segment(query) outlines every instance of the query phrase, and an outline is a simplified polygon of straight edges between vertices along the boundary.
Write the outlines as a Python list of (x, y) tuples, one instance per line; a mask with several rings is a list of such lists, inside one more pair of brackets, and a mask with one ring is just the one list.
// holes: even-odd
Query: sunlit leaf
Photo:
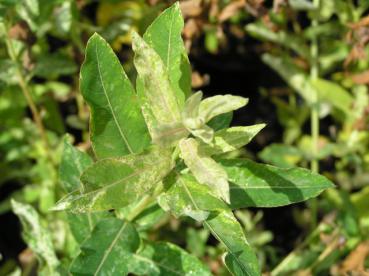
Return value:
[(136, 275), (165, 276), (188, 275), (208, 276), (212, 275), (207, 267), (199, 261), (196, 257), (189, 254), (184, 250), (173, 244), (165, 242), (159, 242), (157, 243), (145, 243), (144, 248), (137, 253), (133, 255), (129, 263), (130, 271)]
[(178, 175), (174, 182), (166, 192), (159, 197), (159, 203), (162, 208), (167, 211), (171, 211), (176, 217), (188, 216), (200, 222), (205, 220), (209, 215), (211, 211), (223, 210), (227, 208), (226, 204), (215, 196), (209, 187), (198, 182), (192, 176), (187, 174), (188, 175)]
[(162, 178), (169, 172), (172, 167), (170, 151), (158, 150), (155, 149), (138, 155), (130, 155), (117, 159), (104, 159), (97, 162), (85, 170), (81, 177), (84, 187), (83, 195), (75, 192), (68, 195), (57, 203), (53, 210), (69, 210), (76, 213), (107, 210), (126, 206), (151, 191)]
[(133, 88), (118, 59), (108, 44), (98, 34), (94, 34), (90, 39), (87, 45), (85, 61), (81, 69), (81, 90), (84, 97), (91, 109), (91, 140), (96, 155), (100, 158), (125, 156), (127, 154), (140, 152), (149, 144), (149, 138), (144, 120)]
[[(80, 181), (80, 177), (85, 169), (93, 163), (92, 158), (87, 154), (76, 149), (65, 138), (64, 143), (64, 147), (61, 161), (59, 169), (59, 178), (65, 190), (70, 193), (77, 190), (83, 195), (84, 189), (83, 183)], [(75, 214), (67, 213), (68, 221), (74, 237), (80, 243), (89, 235), (95, 225), (101, 218), (109, 216), (109, 212), (95, 212), (97, 213)]]
[[(141, 92), (139, 88), (138, 91), (141, 95), (142, 103), (155, 119), (154, 123), (157, 125), (179, 122), (181, 118), (179, 106), (179, 101), (176, 94), (173, 89), (169, 80), (168, 70), (160, 57), (137, 33), (133, 32), (132, 35), (132, 46), (135, 53), (134, 63), (139, 77), (142, 82), (143, 88)], [(147, 122), (152, 123), (152, 118)], [(145, 117), (149, 115), (144, 113)]]
[(200, 146), (201, 151), (209, 155), (213, 155), (220, 154), (228, 152), (233, 151), (242, 147), (249, 143), (253, 138), (261, 129), (265, 127), (265, 124), (260, 124), (256, 125), (242, 127), (233, 127), (226, 129), (221, 130), (215, 133), (213, 141), (211, 144), (204, 144)]
[(205, 122), (207, 122), (213, 118), (221, 114), (227, 113), (238, 109), (244, 106), (248, 103), (248, 99), (239, 96), (227, 95), (218, 95), (208, 98), (204, 99), (200, 104), (199, 109), (199, 116), (204, 119)]
[(295, 168), (285, 169), (263, 164), (259, 164), (250, 160), (244, 159), (234, 159), (232, 160), (222, 160), (220, 163), (228, 174), (230, 183), (231, 203), (232, 208), (259, 207), (273, 207), (287, 205), (293, 203), (302, 201), (318, 195), (326, 189), (335, 186), (327, 178), (303, 168)]
[(203, 154), (199, 150), (199, 145), (197, 141), (192, 138), (181, 140), (179, 145), (181, 153), (181, 156), (187, 166), (194, 175), (195, 177), (200, 183), (208, 185), (215, 194), (229, 203), (229, 187), (227, 179), (227, 174), (220, 165), (216, 163), (213, 159)]
[(74, 275), (128, 275), (128, 266), (127, 262), (131, 256), (130, 254), (136, 251), (140, 244), (139, 236), (133, 225), (128, 222), (113, 218), (105, 219), (98, 223), (89, 237), (81, 244), (81, 252), (73, 262), (70, 268), (70, 272)]
[[(229, 270), (235, 275), (248, 275), (252, 276), (260, 275), (257, 258), (249, 245), (243, 232), (243, 229), (225, 203), (220, 200), (210, 191), (208, 187), (204, 186), (199, 183), (190, 175), (179, 175), (175, 182), (161, 198), (158, 202), (165, 203), (164, 207), (171, 211), (174, 215), (178, 216), (187, 215), (199, 221), (203, 221), (203, 225), (208, 228), (214, 237), (224, 245), (228, 253), (225, 262)], [(206, 215), (205, 211), (209, 214)]]
[(184, 26), (184, 21), (179, 8), (179, 4), (177, 1), (175, 4), (161, 13), (147, 29), (143, 37), (147, 44), (153, 48), (162, 59), (169, 75), (169, 79), (181, 107), (182, 106), (186, 97), (191, 94), (191, 68), (184, 45), (181, 37), (181, 33)]

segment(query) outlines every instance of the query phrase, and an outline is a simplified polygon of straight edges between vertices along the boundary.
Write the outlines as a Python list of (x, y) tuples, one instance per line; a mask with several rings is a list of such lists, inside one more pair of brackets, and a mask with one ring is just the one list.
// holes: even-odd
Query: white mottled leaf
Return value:
[(11, 202), (13, 212), (17, 215), (21, 222), (23, 229), (22, 234), (23, 238), (27, 244), (36, 255), (39, 262), (39, 272), (43, 275), (60, 275), (57, 271), (57, 267), (59, 266), (59, 262), (54, 251), (51, 237), (48, 229), (44, 228), (41, 224), (39, 216), (35, 209), (30, 205), (21, 203), (13, 200)]
[(184, 161), (187, 166), (191, 171), (196, 178), (200, 183), (208, 185), (214, 192), (218, 196), (223, 199), (227, 202), (229, 202), (229, 185), (227, 179), (227, 174), (221, 166), (216, 163), (213, 159), (199, 152), (199, 145), (197, 141), (192, 138), (188, 138), (180, 141), (179, 145), (181, 153), (181, 157)]
[(213, 118), (221, 114), (227, 113), (231, 111), (236, 110), (244, 106), (248, 103), (248, 99), (239, 96), (227, 95), (219, 95), (204, 99), (200, 104), (199, 109), (199, 116), (204, 119), (205, 122), (207, 122)]

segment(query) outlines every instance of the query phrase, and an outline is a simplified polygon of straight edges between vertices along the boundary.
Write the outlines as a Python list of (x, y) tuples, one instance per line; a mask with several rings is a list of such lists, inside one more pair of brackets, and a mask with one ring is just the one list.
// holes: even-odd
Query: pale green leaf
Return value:
[(277, 32), (273, 30), (268, 28), (265, 24), (261, 23), (251, 23), (246, 26), (247, 32), (253, 36), (259, 39), (276, 43), (293, 50), (301, 56), (308, 59), (310, 58), (309, 48), (305, 45), (305, 41), (300, 36), (287, 33), (282, 30), (277, 31)]
[(249, 207), (274, 207), (286, 205), (297, 202), (303, 201), (316, 196), (326, 189), (334, 186), (327, 178), (303, 168), (293, 168), (287, 169), (256, 163), (250, 160), (244, 159), (235, 159), (231, 160), (221, 160), (220, 163), (228, 174), (230, 183), (231, 205), (233, 209)]
[(184, 25), (184, 21), (179, 7), (179, 3), (177, 1), (175, 4), (161, 13), (147, 29), (143, 37), (147, 44), (153, 48), (163, 61), (168, 73), (170, 82), (180, 105), (183, 106), (184, 100), (191, 92), (191, 68), (181, 35)]
[(263, 54), (262, 59), (264, 63), (265, 63), (278, 73), (288, 84), (291, 87), (301, 95), (309, 105), (313, 102), (314, 89), (308, 79), (309, 79), (306, 73), (300, 68), (295, 65), (289, 58), (285, 57), (279, 57), (268, 54)]
[(179, 275), (188, 276), (192, 275), (205, 276), (210, 276), (211, 274), (208, 268), (203, 264), (194, 256), (191, 255), (179, 247), (173, 244), (165, 242), (160, 242), (156, 243), (145, 243), (144, 248), (137, 253), (133, 255), (128, 264), (130, 268), (130, 272), (136, 275), (165, 276), (175, 276)]
[(82, 195), (78, 193), (71, 193), (57, 203), (53, 210), (69, 210), (76, 213), (114, 209), (123, 207), (133, 202), (144, 195), (152, 191), (156, 185), (172, 169), (171, 155), (171, 151), (153, 149), (151, 151), (140, 154), (129, 155), (118, 159), (104, 159), (97, 162), (84, 171), (81, 180), (84, 184), (85, 189)]
[[(181, 120), (179, 105), (178, 100), (169, 80), (169, 75), (164, 63), (160, 57), (137, 33), (133, 32), (132, 35), (132, 46), (135, 53), (134, 63), (140, 80), (142, 83), (143, 87), (137, 90), (139, 91), (143, 106), (151, 112), (150, 116), (154, 116), (156, 125), (168, 124), (182, 121)], [(152, 118), (147, 122), (152, 124)]]
[(217, 116), (221, 114), (227, 113), (238, 109), (246, 105), (248, 101), (248, 99), (239, 96), (227, 95), (219, 95), (204, 99), (200, 104), (199, 109), (199, 116), (204, 119), (205, 123)]
[(209, 215), (211, 210), (212, 211), (227, 209), (226, 203), (216, 197), (208, 186), (198, 183), (190, 174), (181, 174), (176, 178), (168, 190), (158, 198), (159, 205), (166, 211), (171, 211), (175, 217), (188, 216), (200, 222), (205, 220)]
[(215, 133), (213, 141), (211, 144), (203, 144), (200, 146), (200, 150), (208, 155), (213, 155), (225, 153), (238, 149), (244, 146), (249, 143), (258, 132), (265, 127), (265, 124), (258, 124), (250, 126), (241, 127), (243, 126), (237, 127), (233, 127), (226, 129), (221, 130)]
[(150, 141), (145, 122), (141, 113), (139, 103), (133, 88), (120, 63), (113, 51), (103, 38), (95, 33), (90, 39), (87, 45), (86, 52), (86, 57), (81, 69), (81, 89), (83, 96), (91, 108), (91, 139), (94, 150), (98, 158), (115, 157), (123, 156), (127, 154), (140, 152), (148, 145)]
[(182, 119), (184, 123), (187, 127), (191, 129), (196, 128), (203, 125), (205, 122), (200, 121), (195, 119), (198, 119), (199, 111), (200, 104), (203, 96), (203, 94), (200, 90), (192, 95), (186, 100), (184, 108), (182, 112)]
[[(78, 191), (83, 195), (84, 187), (80, 180), (80, 177), (85, 169), (94, 163), (89, 155), (74, 148), (65, 137), (64, 143), (64, 147), (61, 161), (59, 169), (59, 176), (64, 188), (68, 192)], [(101, 218), (109, 216), (109, 212), (100, 212), (96, 213), (78, 214), (67, 213), (68, 222), (74, 237), (78, 243), (81, 243), (90, 233), (95, 225)]]
[(203, 125), (203, 126), (196, 129), (194, 129), (190, 130), (191, 134), (201, 139), (204, 143), (208, 144), (212, 142), (214, 135), (214, 130), (208, 126), (207, 125)]
[(280, 144), (275, 143), (270, 145), (269, 145), (262, 150), (258, 155), (263, 161), (276, 166), (286, 168), (294, 167), (304, 156), (302, 151), (296, 147), (290, 145)]
[(316, 10), (319, 8), (317, 7), (316, 7), (312, 1), (306, 0), (288, 0), (289, 4), (293, 9), (297, 10), (301, 10), (308, 11)]
[(174, 146), (179, 140), (188, 136), (189, 132), (184, 125), (180, 122), (174, 122), (176, 123), (164, 124), (158, 126), (154, 126), (151, 131), (151, 132), (153, 143), (163, 147)]
[(113, 218), (105, 219), (98, 223), (91, 234), (91, 236), (86, 239), (81, 246), (81, 252), (74, 260), (70, 268), (70, 272), (74, 275), (105, 275), (109, 276), (118, 275), (128, 275), (128, 264), (127, 262), (131, 256), (138, 248), (140, 244), (139, 235), (133, 226), (128, 222)]
[(11, 203), (13, 212), (17, 215), (21, 222), (23, 228), (22, 232), (22, 236), (24, 240), (31, 249), (36, 255), (39, 262), (39, 270), (40, 274), (45, 275), (60, 275), (57, 271), (57, 267), (59, 266), (59, 262), (56, 256), (52, 242), (49, 230), (43, 227), (41, 223), (39, 215), (36, 211), (31, 205), (25, 204), (12, 200)]
[(311, 81), (313, 87), (317, 90), (319, 99), (320, 101), (329, 103), (329, 104), (345, 113), (347, 116), (351, 116), (353, 104), (354, 102), (354, 98), (349, 92), (339, 85), (333, 82), (319, 78)]
[(83, 171), (89, 166), (93, 164), (92, 158), (87, 154), (77, 149), (71, 145), (68, 141), (67, 137), (65, 137), (64, 142), (64, 146), (62, 154), (61, 161), (59, 168), (59, 173), (60, 181), (64, 189), (68, 192), (72, 192), (76, 190), (80, 190), (83, 191), (83, 187), (80, 181), (80, 177)]
[(202, 184), (208, 185), (215, 194), (229, 203), (229, 185), (227, 179), (227, 174), (220, 165), (216, 163), (213, 159), (199, 152), (199, 145), (197, 141), (193, 138), (189, 138), (180, 141), (179, 145), (181, 153), (181, 157), (184, 161), (186, 165), (190, 170), (198, 181)]

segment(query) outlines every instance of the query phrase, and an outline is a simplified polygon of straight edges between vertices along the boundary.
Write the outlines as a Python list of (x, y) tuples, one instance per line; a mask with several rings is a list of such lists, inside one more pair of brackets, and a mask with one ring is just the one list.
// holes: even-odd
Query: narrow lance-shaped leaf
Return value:
[(242, 127), (233, 127), (226, 129), (221, 130), (215, 133), (213, 141), (211, 144), (200, 144), (200, 150), (208, 155), (213, 155), (225, 153), (238, 149), (244, 146), (249, 143), (258, 132), (265, 127), (265, 124), (258, 124), (250, 126)]
[(229, 270), (235, 275), (260, 276), (258, 261), (255, 255), (247, 241), (242, 228), (226, 204), (213, 195), (209, 188), (199, 183), (191, 175), (179, 175), (174, 184), (172, 184), (165, 194), (160, 197), (159, 203), (172, 212), (176, 215), (188, 215), (199, 220), (199, 217), (192, 215), (207, 211), (209, 215), (203, 222), (204, 226), (208, 228), (216, 239), (224, 245), (228, 253), (225, 259), (225, 262)]
[(171, 152), (162, 150), (152, 149), (154, 150), (137, 155), (130, 155), (117, 159), (105, 159), (97, 162), (84, 171), (81, 180), (84, 184), (85, 189), (83, 194), (75, 193), (71, 193), (57, 203), (53, 210), (69, 210), (77, 213), (106, 210), (123, 207), (133, 202), (139, 198), (153, 190), (157, 184), (172, 169)]
[(179, 145), (181, 153), (181, 157), (184, 161), (186, 165), (200, 183), (208, 185), (214, 192), (218, 196), (223, 199), (227, 202), (229, 202), (229, 185), (227, 179), (227, 174), (222, 167), (218, 164), (211, 158), (202, 154), (199, 150), (199, 145), (197, 141), (192, 138), (181, 140)]
[(184, 45), (181, 35), (184, 25), (184, 21), (179, 7), (179, 3), (177, 1), (176, 3), (161, 13), (147, 29), (143, 37), (147, 44), (153, 48), (163, 61), (168, 73), (170, 82), (180, 105), (182, 106), (186, 97), (190, 95), (191, 91), (191, 68)]
[(311, 81), (312, 86), (317, 90), (318, 94), (319, 100), (330, 104), (334, 107), (345, 113), (346, 116), (351, 116), (354, 99), (349, 92), (339, 85), (333, 82), (318, 78)]
[(39, 262), (39, 270), (40, 274), (45, 275), (59, 275), (57, 269), (59, 262), (56, 256), (49, 231), (42, 226), (39, 216), (35, 209), (30, 205), (21, 203), (13, 200), (11, 202), (13, 212), (17, 215), (21, 222), (23, 228), (22, 233), (23, 238), (28, 245), (31, 249), (36, 255)]
[(134, 254), (128, 263), (130, 272), (136, 275), (165, 276), (191, 275), (206, 276), (212, 275), (207, 267), (199, 261), (196, 257), (191, 255), (179, 247), (173, 244), (165, 242), (159, 242), (157, 243), (145, 243), (144, 247), (141, 251)]
[[(84, 187), (80, 180), (80, 177), (85, 169), (93, 163), (92, 158), (87, 154), (76, 149), (65, 138), (63, 152), (59, 170), (60, 180), (67, 192), (79, 191), (83, 195)], [(109, 216), (109, 212), (98, 212), (100, 213), (77, 214), (67, 213), (68, 221), (72, 232), (77, 242), (81, 243), (90, 233), (95, 225), (101, 218)]]
[(227, 113), (238, 109), (244, 106), (248, 103), (248, 99), (239, 96), (227, 95), (219, 95), (208, 98), (204, 99), (200, 104), (199, 109), (199, 116), (204, 119), (205, 122), (207, 122), (213, 118), (221, 114)]
[(171, 211), (174, 216), (178, 218), (182, 216), (189, 216), (197, 221), (201, 222), (208, 218), (211, 211), (218, 211), (227, 209), (227, 205), (221, 200), (214, 195), (212, 190), (207, 185), (203, 185), (197, 182), (195, 178), (188, 174), (180, 175), (171, 181), (173, 182), (170, 187), (165, 193), (161, 194), (158, 200), (159, 205), (166, 211)]
[(301, 69), (294, 64), (289, 58), (285, 57), (279, 57), (268, 54), (264, 54), (262, 57), (263, 62), (265, 63), (278, 73), (288, 84), (304, 98), (307, 103), (311, 104), (313, 101), (312, 96), (313, 98), (314, 89), (311, 84), (308, 80), (307, 74)]
[(245, 275), (250, 276), (260, 276), (260, 271), (257, 258), (254, 252), (248, 242), (241, 226), (230, 210), (221, 212), (205, 221), (204, 224), (212, 233), (225, 247), (227, 251), (224, 261), (229, 271), (231, 271), (234, 276), (241, 276)]
[(262, 40), (268, 41), (279, 44), (283, 46), (291, 49), (297, 53), (302, 57), (309, 59), (310, 55), (309, 49), (306, 45), (304, 39), (301, 38), (301, 36), (296, 35), (284, 32), (285, 31), (280, 30), (276, 32), (270, 29), (262, 23), (251, 23), (246, 26), (247, 32), (253, 36)]
[(140, 152), (148, 145), (150, 140), (148, 134), (146, 125), (140, 109), (139, 103), (133, 88), (120, 63), (113, 51), (103, 38), (95, 33), (90, 39), (87, 45), (85, 61), (81, 69), (81, 76), (80, 85), (83, 96), (91, 108), (91, 139), (94, 150), (98, 158), (115, 157), (123, 156), (127, 154)]
[(323, 176), (313, 173), (307, 169), (295, 168), (285, 169), (263, 164), (259, 164), (247, 159), (236, 159), (232, 160), (221, 160), (220, 163), (229, 175), (231, 199), (231, 207), (235, 209), (249, 207), (276, 207), (302, 201), (316, 196), (326, 189), (334, 186), (330, 181)]
[(70, 268), (70, 272), (74, 275), (127, 275), (129, 271), (128, 268), (128, 261), (133, 253), (139, 248), (140, 242), (139, 236), (133, 225), (128, 222), (113, 218), (105, 219), (98, 223), (91, 234), (91, 236), (86, 239), (81, 246), (81, 252), (73, 262)]
[[(153, 116), (155, 120), (154, 123), (158, 125), (179, 122), (180, 120), (180, 114), (178, 100), (169, 80), (168, 72), (161, 58), (137, 33), (133, 32), (132, 35), (132, 46), (135, 53), (134, 63), (140, 80), (142, 81), (142, 91), (137, 90), (142, 94), (140, 96), (143, 102), (144, 108), (150, 110), (150, 116)], [(147, 123), (153, 123), (153, 119), (148, 119)], [(145, 116), (149, 116), (149, 114), (144, 114)], [(150, 129), (153, 126), (149, 126)]]

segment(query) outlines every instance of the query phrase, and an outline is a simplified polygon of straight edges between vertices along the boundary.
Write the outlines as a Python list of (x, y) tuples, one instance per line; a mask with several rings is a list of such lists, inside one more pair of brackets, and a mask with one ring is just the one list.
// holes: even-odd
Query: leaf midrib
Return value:
[[(247, 272), (248, 270), (238, 258), (232, 251), (229, 246), (228, 242), (220, 237), (209, 223), (205, 220), (203, 223), (207, 226), (216, 238), (220, 241), (229, 249), (228, 252), (235, 258), (237, 262), (243, 270)], [(184, 188), (194, 206), (198, 211), (202, 211), (197, 205), (191, 193), (183, 180), (179, 179), (181, 182)]]
[(107, 250), (106, 250), (102, 259), (94, 274), (94, 276), (96, 276), (99, 272), (104, 264), (109, 254), (110, 254), (118, 240), (120, 235), (121, 235), (125, 228), (127, 224), (125, 221), (110, 245)]
[(123, 131), (120, 126), (116, 117), (116, 115), (112, 106), (106, 90), (102, 76), (100, 65), (99, 57), (97, 49), (97, 44), (95, 44), (95, 56), (96, 54), (97, 65), (99, 76), (105, 96), (107, 100), (109, 108), (113, 117), (115, 123), (122, 138), (130, 153), (133, 153), (133, 151)]

